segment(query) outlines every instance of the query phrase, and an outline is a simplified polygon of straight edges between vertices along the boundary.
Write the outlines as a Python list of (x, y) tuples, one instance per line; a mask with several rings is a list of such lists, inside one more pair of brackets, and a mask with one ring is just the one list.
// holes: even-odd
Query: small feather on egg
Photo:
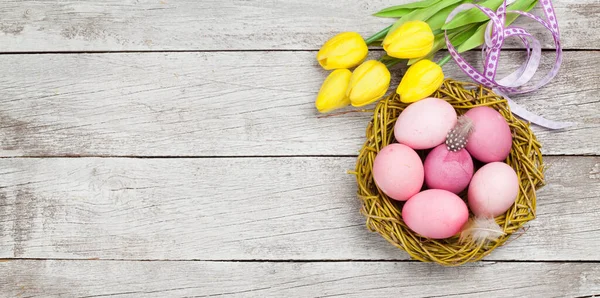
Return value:
[(445, 142), (448, 150), (455, 152), (461, 150), (466, 146), (469, 136), (473, 130), (473, 121), (464, 115), (459, 117), (456, 125), (452, 128), (448, 134)]

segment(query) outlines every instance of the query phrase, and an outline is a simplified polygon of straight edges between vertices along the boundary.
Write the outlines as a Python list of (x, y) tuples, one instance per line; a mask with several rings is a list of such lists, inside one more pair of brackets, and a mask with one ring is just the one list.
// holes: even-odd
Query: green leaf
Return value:
[[(463, 26), (468, 24), (480, 22), (490, 19), (482, 11), (477, 8), (473, 8), (468, 10), (461, 12), (457, 15), (447, 24), (443, 26), (443, 29), (451, 29)], [(491, 9), (495, 11), (502, 4), (503, 0), (487, 0), (480, 3), (480, 5)]]
[[(459, 53), (461, 53), (482, 45), (485, 40), (485, 30), (488, 22), (483, 23), (485, 24), (480, 25), (470, 38), (465, 41), (456, 48)], [(519, 14), (508, 12), (506, 19), (505, 26), (508, 26), (518, 18)], [(528, 2), (529, 6), (524, 7), (523, 11), (530, 11), (537, 4), (537, 0), (530, 0), (528, 1), (519, 1), (516, 3), (523, 2)], [(525, 6), (525, 3), (519, 3)], [(516, 10), (515, 8), (510, 10)]]
[[(466, 24), (482, 22), (483, 21), (489, 20), (489, 17), (482, 12), (476, 8), (472, 8), (472, 9), (459, 13), (452, 21), (442, 27), (444, 29), (450, 29), (455, 28), (466, 25)], [(507, 7), (507, 11), (513, 10), (530, 11), (537, 2), (537, 0), (518, 0), (512, 4)], [(503, 0), (488, 0), (479, 4), (485, 7), (489, 8), (495, 11), (502, 4)]]
[(487, 23), (485, 23), (480, 26), (479, 26), (474, 34), (464, 42), (457, 47), (456, 46), (456, 50), (460, 53), (464, 52), (479, 46), (483, 44), (485, 40), (484, 38), (485, 30)]
[(414, 15), (412, 20), (419, 20), (426, 21), (443, 10), (447, 7), (455, 4), (464, 2), (466, 0), (444, 0), (440, 2), (439, 2), (434, 5), (421, 9)]
[(374, 14), (373, 15), (373, 16), (385, 18), (399, 18), (411, 12), (413, 10), (404, 8), (400, 8), (398, 9), (387, 11), (381, 11)]
[(394, 23), (390, 29), (388, 35), (404, 23), (408, 21), (412, 21), (417, 20), (426, 21), (440, 11), (447, 7), (465, 0), (443, 0), (431, 6), (425, 8), (417, 9), (405, 15)]
[[(537, 4), (538, 0), (526, 0), (522, 1), (518, 1), (512, 4), (507, 7), (507, 11), (516, 10), (528, 12), (532, 10)], [(510, 14), (512, 13), (507, 13)], [(508, 20), (508, 15), (507, 18)]]
[(472, 36), (476, 33), (479, 27), (479, 24), (472, 24), (465, 26), (465, 30), (462, 31), (450, 38), (451, 43), (456, 47), (462, 44)]
[(453, 4), (443, 9), (431, 17), (426, 21), (430, 26), (433, 31), (440, 29), (441, 29), (445, 22), (449, 14), (458, 6), (462, 4), (462, 0), (461, 2)]
[(428, 7), (439, 2), (443, 0), (422, 0), (424, 1), (415, 2), (402, 5), (398, 5), (385, 8), (374, 14), (375, 15), (382, 13), (390, 12), (393, 11), (406, 9), (411, 10), (417, 8), (421, 8)]

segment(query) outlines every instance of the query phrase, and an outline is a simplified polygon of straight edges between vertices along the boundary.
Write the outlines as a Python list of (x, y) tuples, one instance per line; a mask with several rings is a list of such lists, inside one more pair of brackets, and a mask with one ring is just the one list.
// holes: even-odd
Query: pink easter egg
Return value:
[(500, 162), (495, 162), (484, 165), (474, 175), (469, 186), (468, 193), (468, 203), (471, 210), (476, 216), (483, 217), (495, 217), (504, 213), (512, 206), (518, 196), (519, 188), (519, 181), (516, 172), (507, 164)]
[(424, 178), (424, 172), (423, 165), (419, 156), (415, 151), (406, 145), (398, 144), (390, 144), (382, 149), (377, 155), (373, 164), (373, 177), (376, 184), (380, 190), (393, 199), (401, 201), (405, 201), (420, 191), (422, 187)]
[(405, 204), (402, 210), (402, 217), (407, 226), (415, 232), (425, 237), (435, 239), (441, 239), (451, 237), (459, 232), (467, 221), (469, 215), (468, 208), (461, 198), (455, 194), (448, 191), (436, 189), (429, 189), (421, 192), (410, 198)]
[(414, 149), (429, 149), (445, 142), (446, 136), (449, 131), (457, 123), (457, 115), (455, 110), (449, 103), (444, 100), (435, 98), (427, 98), (411, 104), (400, 114), (395, 125), (394, 130), (395, 137), (398, 142), (406, 145)]
[(491, 162), (504, 161), (509, 155), (512, 145), (512, 136), (510, 128), (504, 117), (497, 111), (489, 107), (484, 106), (471, 109), (465, 114), (473, 123), (473, 131), (469, 137), (466, 148), (473, 157), (478, 160), (487, 163)]
[(457, 194), (464, 190), (468, 185), (473, 175), (474, 167), (472, 159), (469, 153), (465, 149), (454, 152), (448, 150), (446, 144), (442, 144), (433, 149), (426, 158), (424, 164), (425, 178), (425, 182), (428, 187), (432, 189), (443, 189)]

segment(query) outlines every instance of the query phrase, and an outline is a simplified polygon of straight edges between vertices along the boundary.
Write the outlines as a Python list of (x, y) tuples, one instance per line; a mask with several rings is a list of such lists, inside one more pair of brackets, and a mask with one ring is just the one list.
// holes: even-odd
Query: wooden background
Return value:
[[(548, 164), (547, 186), (538, 193), (538, 217), (521, 237), (496, 250), (485, 261), (457, 268), (418, 263), (364, 227), (353, 177), (345, 173), (353, 167), (370, 115), (359, 113), (321, 119), (314, 107), (314, 98), (326, 74), (313, 59), (322, 42), (340, 31), (356, 31), (368, 36), (391, 22), (370, 16), (374, 11), (410, 0), (331, 1), (155, 0), (63, 1), (3, 0), (0, 8), (0, 297), (169, 297), (173, 296), (372, 297), (454, 296), (461, 297), (591, 297), (600, 293), (600, 70), (600, 0), (554, 0), (565, 50), (563, 67), (552, 83), (534, 93), (513, 98), (532, 111), (555, 120), (578, 122), (574, 127), (558, 132), (535, 128)], [(520, 22), (545, 43), (543, 70), (547, 70), (554, 58), (549, 35), (534, 23)], [(511, 72), (524, 55), (509, 42), (500, 72)], [(465, 78), (451, 62), (444, 68), (448, 77)], [(470, 62), (479, 63), (479, 52), (468, 53)]]

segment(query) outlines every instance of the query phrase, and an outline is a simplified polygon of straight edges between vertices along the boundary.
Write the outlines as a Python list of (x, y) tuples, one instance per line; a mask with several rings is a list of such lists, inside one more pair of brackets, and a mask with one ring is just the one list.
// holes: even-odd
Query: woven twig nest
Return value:
[[(407, 252), (413, 259), (425, 262), (434, 262), (444, 265), (457, 265), (480, 260), (494, 249), (503, 244), (527, 222), (535, 218), (536, 198), (536, 190), (542, 186), (544, 182), (542, 155), (540, 151), (540, 145), (528, 124), (516, 118), (511, 112), (505, 99), (486, 88), (475, 84), (446, 80), (443, 85), (431, 96), (447, 100), (456, 110), (458, 115), (462, 115), (469, 109), (480, 106), (489, 106), (500, 112), (508, 122), (513, 136), (513, 143), (511, 151), (506, 161), (517, 173), (520, 183), (520, 189), (515, 204), (504, 214), (495, 218), (506, 234), (494, 242), (473, 242), (461, 243), (458, 236), (441, 240), (428, 239), (417, 234), (408, 228), (402, 220), (401, 211), (404, 203), (391, 199), (378, 189), (374, 181), (372, 171), (374, 159), (380, 150), (387, 145), (395, 142), (393, 130), (397, 118), (408, 105), (400, 102), (395, 94), (380, 101), (375, 108), (374, 115), (366, 130), (367, 139), (358, 157), (355, 171), (358, 185), (358, 196), (363, 202), (361, 212), (367, 217), (366, 224), (369, 229), (377, 232), (394, 245)], [(421, 149), (418, 153), (424, 158), (428, 152)], [(466, 191), (458, 195), (466, 201)]]

